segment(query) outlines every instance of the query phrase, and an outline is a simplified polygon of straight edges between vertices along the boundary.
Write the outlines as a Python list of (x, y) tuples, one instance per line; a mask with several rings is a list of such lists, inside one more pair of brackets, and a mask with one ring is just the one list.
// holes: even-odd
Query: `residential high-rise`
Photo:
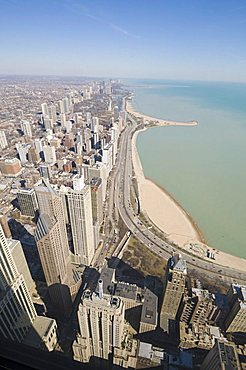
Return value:
[(228, 333), (246, 333), (246, 286), (236, 284), (232, 284), (228, 293), (229, 305), (230, 309), (226, 317), (225, 322), (225, 328)]
[(56, 107), (55, 105), (51, 105), (49, 108), (49, 118), (52, 119), (53, 123), (55, 123), (57, 118), (56, 111)]
[(175, 255), (169, 259), (164, 283), (164, 294), (163, 301), (161, 309), (160, 318), (160, 327), (165, 331), (169, 333), (172, 329), (171, 328), (176, 324), (176, 320), (179, 307), (182, 300), (185, 288), (185, 282), (187, 271), (186, 262), (181, 255)]
[(4, 215), (0, 215), (0, 224), (2, 227), (4, 234), (6, 238), (11, 238), (11, 233), (8, 223), (7, 217)]
[(60, 308), (64, 308), (64, 312), (68, 314), (70, 309), (71, 297), (73, 300), (77, 292), (81, 281), (76, 281), (73, 279), (71, 263), (70, 262), (70, 253), (67, 236), (65, 212), (62, 199), (49, 183), (48, 180), (43, 179), (41, 182), (34, 186), (38, 202), (40, 217), (37, 226), (35, 236), (40, 257), (46, 280), (54, 305), (58, 306), (57, 296), (59, 296)]
[(0, 148), (1, 150), (6, 148), (7, 146), (8, 148), (8, 144), (6, 138), (5, 132), (4, 130), (0, 130)]
[(17, 240), (10, 238), (11, 239), (7, 239), (7, 241), (11, 255), (17, 268), (19, 273), (22, 274), (26, 284), (29, 293), (34, 291), (35, 287), (35, 284), (32, 278), (26, 259), (23, 250), (22, 246), (19, 240)]
[(54, 146), (45, 145), (44, 147), (43, 145), (43, 150), (45, 162), (50, 163), (56, 163), (56, 151)]
[(0, 225), (0, 336), (11, 340), (25, 343), (35, 347), (44, 349), (49, 351), (53, 350), (57, 343), (57, 328), (56, 321), (47, 317), (37, 316), (35, 309), (30, 296), (29, 289), (33, 289), (33, 283), (27, 263), (24, 256), (20, 242), (12, 239), (7, 240)]
[(241, 369), (239, 357), (237, 353), (234, 345), (230, 343), (222, 341), (223, 340), (217, 340), (214, 346), (209, 352), (205, 358), (201, 366), (201, 370), (236, 370)]
[(22, 121), (21, 126), (23, 132), (26, 137), (30, 137), (31, 139), (32, 135), (32, 132), (31, 125), (29, 121)]
[(21, 342), (25, 337), (33, 323), (37, 315), (25, 282), (23, 275), (18, 272), (17, 267), (11, 254), (9, 246), (4, 234), (1, 225), (0, 227), (0, 301), (0, 332), (3, 337)]
[(192, 288), (190, 292), (184, 296), (182, 311), (180, 321), (184, 322), (187, 324), (205, 324), (212, 321), (215, 321), (219, 314), (219, 310), (215, 302), (214, 296), (207, 290), (202, 289), (198, 288)]
[(39, 168), (40, 176), (44, 178), (45, 179), (50, 179), (52, 177), (52, 173), (51, 166), (52, 165), (43, 163), (39, 165)]
[(25, 164), (27, 161), (27, 156), (30, 146), (30, 145), (23, 143), (18, 143), (17, 142), (16, 147), (20, 160), (22, 164)]
[(34, 189), (25, 188), (21, 188), (18, 192), (17, 194), (17, 198), (20, 208), (22, 214), (27, 216), (34, 217), (35, 217), (38, 206), (36, 196)]
[(107, 172), (106, 167), (103, 163), (99, 162), (96, 163), (88, 168), (88, 179), (90, 182), (93, 178), (97, 178), (98, 177), (102, 179), (102, 197), (104, 202), (106, 196), (107, 180)]
[(99, 222), (98, 223), (100, 226), (103, 220), (103, 208), (102, 189), (102, 179), (100, 178), (93, 178), (90, 183), (91, 191), (92, 212), (93, 223)]
[(49, 215), (42, 212), (37, 223), (37, 228), (35, 233), (35, 237), (39, 254), (45, 277), (49, 290), (50, 297), (54, 306), (68, 315), (70, 311), (72, 302), (71, 297), (71, 293), (69, 287), (71, 283), (71, 277), (69, 273), (69, 258), (66, 258), (64, 249), (68, 249), (63, 247), (63, 242), (60, 223), (56, 219)]
[(31, 162), (35, 164), (37, 164), (41, 159), (38, 151), (37, 151), (35, 147), (30, 147), (28, 151), (28, 158), (29, 162)]
[(89, 266), (91, 262), (94, 255), (95, 249), (95, 243), (93, 233), (92, 207), (91, 200), (91, 193), (90, 186), (84, 184), (83, 176), (75, 175), (73, 179), (73, 189), (68, 187), (67, 192), (67, 199), (69, 219), (71, 226), (73, 245), (74, 249), (75, 261), (82, 264)]
[[(107, 360), (109, 359), (109, 355), (114, 353), (114, 348), (121, 348), (122, 337), (124, 325), (124, 317), (125, 309), (123, 301), (118, 297), (102, 295), (103, 294), (99, 287), (99, 294), (93, 293), (89, 291), (84, 292), (78, 311), (78, 317), (80, 333), (73, 345), (74, 359), (83, 362), (89, 362), (91, 357), (96, 357)], [(103, 282), (99, 280), (99, 285)]]
[(48, 113), (48, 108), (47, 103), (43, 103), (41, 104), (42, 114), (47, 116), (49, 112)]
[(44, 143), (42, 139), (34, 139), (34, 146), (38, 153), (40, 156), (40, 154), (43, 150), (43, 145)]

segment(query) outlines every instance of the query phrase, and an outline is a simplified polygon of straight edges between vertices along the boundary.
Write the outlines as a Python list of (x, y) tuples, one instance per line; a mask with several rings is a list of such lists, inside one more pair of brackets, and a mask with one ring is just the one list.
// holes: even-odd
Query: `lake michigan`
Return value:
[(183, 207), (193, 218), (204, 235), (207, 244), (223, 251), (246, 258), (246, 84), (235, 83), (152, 80), (132, 80), (123, 81), (130, 91), (134, 91), (133, 106), (135, 110), (148, 115), (169, 120), (182, 121), (198, 120), (199, 125), (191, 127), (155, 127), (139, 134), (137, 142), (137, 146), (145, 175), (157, 184), (166, 189)]

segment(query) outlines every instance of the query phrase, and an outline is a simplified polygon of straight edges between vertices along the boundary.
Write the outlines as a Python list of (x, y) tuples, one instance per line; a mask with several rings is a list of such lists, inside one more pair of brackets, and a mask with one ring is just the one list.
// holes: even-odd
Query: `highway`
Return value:
[(111, 187), (109, 201), (109, 210), (113, 210), (113, 204), (117, 208), (122, 219), (127, 227), (135, 237), (162, 258), (168, 259), (171, 255), (171, 253), (181, 253), (184, 259), (186, 259), (188, 269), (197, 270), (208, 275), (210, 279), (219, 279), (230, 282), (246, 283), (246, 275), (245, 271), (241, 271), (219, 265), (214, 262), (210, 262), (206, 261), (184, 252), (184, 250), (178, 249), (166, 241), (159, 238), (155, 233), (153, 229), (150, 229), (143, 225), (141, 220), (132, 207), (130, 200), (130, 195), (132, 183), (133, 170), (132, 165), (132, 134), (137, 130), (137, 123), (133, 117), (128, 114), (128, 119), (130, 123), (122, 134), (118, 154), (116, 165), (114, 171), (113, 178), (110, 180), (115, 184)]
[(113, 255), (117, 245), (115, 240), (114, 229), (117, 229), (118, 221), (118, 213), (126, 226), (137, 239), (148, 247), (152, 251), (162, 258), (169, 259), (172, 253), (181, 253), (187, 264), (188, 269), (198, 271), (199, 273), (206, 274), (208, 278), (220, 280), (228, 283), (237, 282), (241, 284), (246, 284), (246, 272), (237, 270), (217, 264), (214, 260), (210, 262), (197, 257), (186, 252), (184, 250), (172, 245), (169, 241), (159, 237), (155, 232), (154, 228), (147, 228), (142, 222), (139, 216), (132, 207), (131, 202), (131, 193), (133, 172), (132, 161), (132, 135), (138, 129), (138, 125), (135, 119), (129, 114), (127, 114), (128, 120), (128, 124), (121, 134), (119, 142), (119, 148), (116, 163), (113, 170), (110, 175), (110, 180), (107, 192), (107, 204), (105, 222), (105, 239), (102, 247), (95, 257), (92, 265), (100, 269), (105, 262), (105, 257)]

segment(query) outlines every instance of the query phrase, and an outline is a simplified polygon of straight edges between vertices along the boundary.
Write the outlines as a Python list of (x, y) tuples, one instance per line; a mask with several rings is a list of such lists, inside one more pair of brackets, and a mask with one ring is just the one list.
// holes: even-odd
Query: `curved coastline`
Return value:
[[(150, 128), (146, 127), (135, 132), (132, 139), (132, 158), (134, 171), (138, 184), (139, 198), (141, 207), (148, 215), (152, 222), (168, 235), (169, 239), (173, 241), (182, 248), (199, 257), (222, 266), (230, 267), (242, 271), (246, 271), (246, 260), (240, 257), (234, 256), (216, 249), (205, 244), (204, 236), (194, 220), (176, 200), (162, 187), (156, 184), (151, 180), (145, 177), (143, 169), (136, 144), (138, 134)], [(157, 119), (134, 111), (132, 107), (127, 104), (126, 110), (137, 118), (138, 117), (154, 121)], [(190, 123), (169, 121), (161, 120), (167, 124), (161, 124), (161, 126), (173, 125), (190, 126)], [(207, 250), (213, 251), (215, 257), (214, 261), (205, 256)], [(169, 212), (165, 219), (159, 210), (163, 208)], [(152, 206), (158, 204), (160, 207)], [(201, 254), (198, 249), (203, 252)]]

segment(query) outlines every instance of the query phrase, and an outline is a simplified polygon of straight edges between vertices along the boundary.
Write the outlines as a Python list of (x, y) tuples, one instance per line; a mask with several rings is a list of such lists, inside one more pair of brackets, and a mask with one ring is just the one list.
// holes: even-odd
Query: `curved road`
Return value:
[(109, 206), (111, 210), (113, 203), (118, 210), (122, 219), (133, 235), (137, 238), (151, 250), (161, 257), (168, 259), (172, 252), (181, 253), (184, 259), (186, 260), (188, 268), (194, 269), (206, 274), (212, 279), (214, 278), (219, 279), (226, 280), (229, 282), (237, 282), (242, 284), (246, 284), (246, 272), (241, 271), (219, 265), (213, 262), (208, 262), (184, 252), (183, 250), (179, 250), (160, 238), (152, 231), (142, 224), (141, 220), (135, 213), (130, 202), (130, 195), (133, 171), (132, 173), (132, 147), (131, 143), (132, 135), (137, 129), (137, 122), (128, 113), (128, 118), (131, 123), (122, 134), (120, 144), (118, 155), (113, 178), (113, 182), (114, 186), (111, 187), (110, 201), (111, 205)]

